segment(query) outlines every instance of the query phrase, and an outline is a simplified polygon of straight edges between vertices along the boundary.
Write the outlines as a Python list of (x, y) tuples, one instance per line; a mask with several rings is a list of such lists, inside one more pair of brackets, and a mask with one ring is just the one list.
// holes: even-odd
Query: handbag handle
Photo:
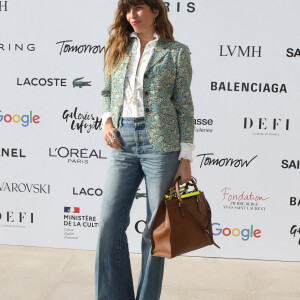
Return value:
[[(182, 201), (181, 195), (179, 189), (179, 181), (181, 177), (179, 176), (178, 176), (175, 181), (175, 186), (178, 199), (179, 200), (182, 205), (183, 203), (183, 199)], [(198, 191), (198, 188), (195, 181), (193, 177), (191, 177), (190, 181), (186, 183), (186, 188), (189, 186), (187, 185), (194, 186), (195, 190)], [(169, 189), (172, 191), (173, 191), (174, 187), (173, 186)], [(192, 184), (189, 183), (192, 182)]]
[[(188, 186), (193, 186), (197, 189), (195, 190), (198, 190), (196, 183), (197, 182), (195, 178), (196, 177), (191, 176), (191, 180), (190, 181), (186, 183), (185, 190), (186, 188), (187, 190)], [(179, 180), (181, 177), (182, 176), (178, 176), (173, 182), (171, 187), (169, 188), (173, 190), (175, 187), (176, 182), (179, 181)], [(192, 181), (192, 184), (189, 182)]]
[[(195, 178), (192, 176), (189, 182), (186, 183), (186, 187), (185, 187), (187, 190), (188, 186), (194, 186), (195, 190), (198, 191), (198, 189)], [(193, 184), (190, 183), (191, 181), (192, 183)]]

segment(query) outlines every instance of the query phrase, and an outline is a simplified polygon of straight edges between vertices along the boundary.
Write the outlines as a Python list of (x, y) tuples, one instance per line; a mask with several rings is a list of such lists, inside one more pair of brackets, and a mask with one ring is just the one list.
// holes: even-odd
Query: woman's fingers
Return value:
[(105, 133), (103, 137), (105, 142), (109, 147), (114, 148), (118, 150), (121, 146), (121, 144), (117, 136), (117, 134), (118, 130), (115, 128), (113, 128), (106, 133)]
[(189, 177), (181, 177), (180, 181), (180, 185), (184, 184), (190, 181), (191, 180), (191, 176)]
[(114, 141), (113, 139), (112, 146), (112, 147), (118, 150), (119, 149), (121, 145), (118, 138), (117, 137)]
[(104, 135), (106, 136), (103, 136), (104, 142), (105, 140), (106, 145), (112, 148), (113, 148), (112, 143), (112, 141), (108, 135)]
[(112, 130), (111, 137), (113, 140), (113, 144), (114, 148), (118, 149), (119, 148), (121, 147), (121, 144), (117, 136), (118, 132), (119, 131), (115, 128)]
[(112, 147), (118, 150), (119, 149), (121, 145), (119, 140), (117, 136), (117, 131), (118, 133), (117, 129), (114, 128), (110, 133), (109, 132), (112, 142)]
[(180, 173), (179, 172), (180, 177), (179, 184), (181, 185), (186, 183), (190, 181), (191, 179), (191, 173), (187, 172), (189, 171), (185, 172), (182, 169)]

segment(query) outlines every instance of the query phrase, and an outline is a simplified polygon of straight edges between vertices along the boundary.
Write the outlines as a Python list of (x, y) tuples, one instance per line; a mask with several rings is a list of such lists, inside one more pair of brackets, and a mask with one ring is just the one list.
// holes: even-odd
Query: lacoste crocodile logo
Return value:
[[(138, 199), (144, 197), (146, 198), (146, 193), (136, 193), (136, 194), (135, 198)], [(138, 188), (138, 190), (139, 190), (139, 189)]]
[(82, 78), (77, 78), (73, 80), (73, 87), (77, 87), (82, 88), (84, 86), (91, 86), (91, 81), (79, 81), (85, 77), (80, 77)]

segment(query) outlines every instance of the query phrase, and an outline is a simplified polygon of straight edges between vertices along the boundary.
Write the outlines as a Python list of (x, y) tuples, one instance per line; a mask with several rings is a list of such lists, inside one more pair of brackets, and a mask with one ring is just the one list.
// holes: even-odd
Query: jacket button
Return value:
[(149, 93), (148, 91), (145, 91), (145, 92), (146, 97)]
[(146, 74), (144, 74), (144, 78), (148, 78), (148, 75)]
[(145, 111), (146, 112), (148, 113), (150, 111), (149, 108), (146, 108)]

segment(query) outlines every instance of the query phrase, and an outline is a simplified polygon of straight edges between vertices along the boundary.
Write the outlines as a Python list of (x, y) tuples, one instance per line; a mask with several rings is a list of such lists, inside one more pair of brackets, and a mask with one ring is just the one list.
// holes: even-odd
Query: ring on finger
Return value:
[(116, 135), (112, 135), (113, 140), (116, 140), (117, 136)]
[(106, 143), (109, 145), (111, 144), (111, 141), (109, 140), (108, 139)]

